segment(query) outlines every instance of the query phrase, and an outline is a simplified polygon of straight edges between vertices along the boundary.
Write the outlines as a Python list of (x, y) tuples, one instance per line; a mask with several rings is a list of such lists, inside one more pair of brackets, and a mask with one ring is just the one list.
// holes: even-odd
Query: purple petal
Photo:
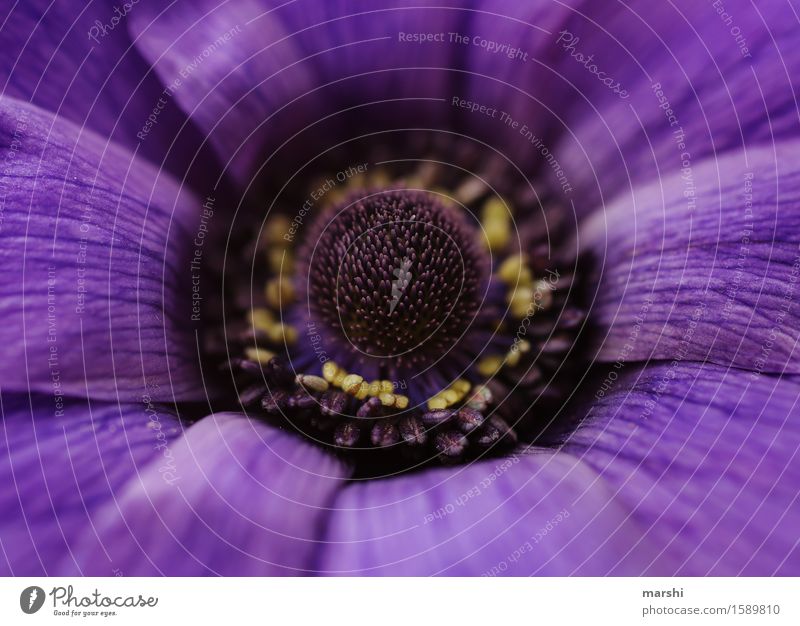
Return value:
[[(372, 2), (324, 3), (302, 0), (290, 3), (241, 2), (220, 4), (214, 0), (204, 0), (163, 10), (159, 3), (141, 5), (129, 19), (140, 53), (151, 62), (165, 85), (181, 80), (173, 96), (206, 134), (237, 179), (248, 180), (255, 166), (263, 163), (267, 139), (274, 145), (294, 132), (310, 126), (314, 143), (320, 143), (320, 129), (313, 125), (327, 115), (378, 100), (413, 98), (392, 111), (418, 110), (422, 98), (445, 98), (451, 95), (451, 72), (419, 69), (447, 67), (455, 50), (446, 43), (399, 43), (398, 32), (447, 32), (459, 18), (459, 12), (439, 7), (431, 0), (430, 7), (405, 7), (395, 2), (378, 3)], [(426, 121), (449, 114), (449, 107), (437, 101)], [(358, 109), (359, 120), (366, 114)]]
[(692, 194), (687, 196), (687, 178), (678, 173), (654, 185), (637, 189), (633, 201), (620, 200), (585, 224), (580, 240), (595, 253), (593, 280), (597, 290), (592, 319), (601, 329), (600, 357), (605, 360), (687, 359), (704, 360), (765, 372), (800, 371), (795, 349), (800, 333), (800, 319), (793, 303), (800, 291), (800, 182), (794, 158), (800, 148), (799, 142), (783, 142), (773, 146), (695, 164)]
[[(134, 405), (119, 405), (58, 398), (4, 394), (0, 399), (1, 426), (0, 437), (0, 511), (0, 571), (7, 575), (73, 575), (85, 573), (81, 552), (90, 544), (102, 549), (98, 541), (97, 530), (108, 510), (113, 510), (124, 485), (135, 478), (147, 462), (162, 458), (162, 451), (181, 432), (177, 419), (149, 401)], [(119, 565), (106, 560), (94, 570), (100, 575), (112, 575)]]
[(591, 391), (597, 395), (585, 426), (576, 431), (564, 449), (594, 467), (615, 501), (622, 501), (631, 512), (631, 518), (643, 531), (636, 552), (643, 546), (654, 546), (680, 563), (678, 567), (641, 559), (641, 569), (664, 575), (797, 575), (800, 571), (800, 500), (797, 486), (800, 482), (800, 380), (796, 377), (768, 377), (711, 365), (663, 363), (625, 372), (617, 380), (604, 379)]
[(800, 477), (800, 431), (797, 425), (800, 384), (796, 379), (759, 377), (743, 371), (698, 364), (661, 364), (615, 374), (591, 388), (595, 405), (578, 416), (588, 418), (560, 450), (533, 450), (515, 463), (511, 460), (478, 463), (460, 470), (440, 470), (404, 477), (348, 485), (337, 497), (320, 571), (349, 574), (454, 574), (519, 575), (542, 574), (682, 575), (797, 574), (800, 509), (796, 485)]
[(126, 13), (123, 3), (100, 2), (78, 3), (65, 1), (34, 0), (15, 4), (0, 20), (0, 42), (3, 52), (0, 62), (0, 81), (5, 95), (28, 101), (130, 148), (139, 147), (139, 154), (159, 163), (166, 159), (167, 167), (182, 173), (199, 145), (191, 127), (181, 128), (187, 117), (171, 101), (157, 110), (156, 123), (149, 126), (145, 141), (137, 137), (162, 96), (163, 86), (147, 64), (136, 51), (128, 34), (126, 22), (139, 7), (135, 5)]
[(336, 499), (332, 521), (328, 527), (320, 572), (337, 574), (388, 575), (599, 575), (611, 572), (633, 574), (641, 571), (640, 558), (655, 559), (658, 555), (645, 544), (635, 556), (629, 553), (644, 530), (629, 518), (629, 510), (611, 497), (611, 492), (587, 464), (570, 455), (552, 450), (520, 457), (482, 462), (455, 469), (442, 469), (390, 479), (348, 485)]
[(250, 21), (268, 10), (263, 4), (252, 0), (219, 5), (216, 1), (194, 2), (184, 6), (156, 2), (141, 5), (130, 15), (129, 26), (139, 51), (152, 66), (174, 101), (201, 127), (220, 157), (237, 177), (248, 175), (246, 168), (262, 155), (264, 131), (259, 126), (279, 106), (309, 87), (309, 68), (303, 65), (278, 73), (283, 67), (300, 58), (292, 40), (282, 41), (287, 33), (279, 21), (268, 18), (252, 25)]
[(139, 399), (146, 387), (153, 398), (176, 399), (204, 398), (197, 362), (194, 330), (190, 321), (192, 292), (189, 253), (200, 219), (200, 202), (184, 191), (167, 175), (147, 165), (133, 155), (32, 106), (7, 98), (0, 99), (0, 159), (4, 164), (0, 179), (3, 202), (0, 229), (0, 259), (5, 277), (0, 291), (0, 343), (5, 351), (0, 373), (5, 391), (27, 389), (104, 398)]
[[(542, 159), (541, 148), (534, 146), (524, 133), (531, 129), (540, 138), (548, 138), (566, 131), (562, 118), (563, 105), (555, 106), (548, 99), (560, 77), (552, 70), (554, 43), (557, 33), (585, 0), (569, 0), (557, 3), (550, 0), (533, 0), (511, 3), (504, 0), (483, 0), (474, 3), (467, 16), (469, 41), (457, 46), (465, 57), (468, 74), (464, 77), (463, 98), (498, 110), (492, 117), (460, 111), (456, 113), (473, 133), (479, 133), (500, 148), (507, 157), (514, 159), (527, 175), (547, 176), (547, 167), (537, 167)], [(508, 118), (501, 118), (502, 113), (508, 114)]]
[(611, 4), (582, 1), (513, 3), (491, 0), (478, 4), (468, 30), (483, 43), (509, 44), (507, 49), (493, 53), (487, 48), (468, 46), (471, 75), (466, 86), (468, 98), (511, 114), (505, 122), (473, 116), (467, 122), (524, 164), (526, 171), (537, 179), (539, 192), (575, 202), (575, 211), (584, 214), (641, 183), (681, 169), (684, 151), (692, 164), (721, 151), (796, 136), (800, 130), (797, 98), (800, 52), (795, 44), (799, 17), (788, 1), (757, 5), (748, 0), (730, 0), (718, 5), (684, 0), (668, 3), (637, 1)]
[(319, 550), (318, 533), (336, 491), (348, 476), (348, 468), (322, 449), (296, 436), (234, 414), (218, 414), (203, 419), (188, 429), (184, 438), (171, 447), (175, 474), (169, 481), (154, 463), (121, 495), (114, 510), (109, 511), (99, 532), (105, 550), (96, 549), (86, 557), (84, 565), (88, 572), (102, 571), (109, 558), (128, 574), (196, 575), (201, 574), (240, 575), (284, 575), (312, 570)]
[[(797, 136), (800, 126), (797, 98), (800, 52), (797, 46), (798, 15), (789, 2), (754, 3), (749, 0), (730, 0), (720, 4), (682, 0), (673, 4), (641, 1), (610, 6), (587, 2), (553, 35), (553, 70), (547, 83), (549, 95), (543, 96), (557, 109), (565, 130), (552, 149), (564, 166), (580, 200), (579, 209), (593, 200), (608, 200), (621, 193), (628, 194), (637, 183), (683, 168), (685, 159), (691, 165), (720, 152)], [(602, 78), (626, 90), (628, 98), (612, 89)], [(568, 38), (556, 43), (564, 29)]]
[[(319, 54), (312, 59), (319, 84), (364, 74), (364, 79), (346, 80), (332, 91), (332, 95), (340, 106), (345, 106), (389, 98), (418, 97), (433, 97), (448, 98), (460, 76), (446, 68), (458, 67), (465, 56), (458, 47), (449, 43), (449, 32), (458, 32), (472, 15), (457, 3), (426, 0), (409, 4), (400, 0), (358, 0), (318, 3), (313, 0), (302, 0), (289, 6), (279, 14), (293, 32), (297, 32), (297, 38), (306, 54)], [(424, 34), (436, 34), (436, 40), (424, 40)], [(364, 47), (353, 43), (373, 39)], [(429, 123), (434, 120), (417, 116)], [(413, 37), (423, 36), (422, 41)]]

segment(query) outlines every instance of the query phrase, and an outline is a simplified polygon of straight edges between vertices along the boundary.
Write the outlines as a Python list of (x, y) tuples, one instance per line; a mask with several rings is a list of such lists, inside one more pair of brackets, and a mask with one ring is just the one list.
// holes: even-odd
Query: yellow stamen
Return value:
[(517, 348), (513, 348), (507, 353), (505, 362), (509, 367), (514, 367), (520, 363), (521, 354)]
[(253, 346), (245, 348), (245, 355), (249, 360), (263, 364), (266, 364), (275, 357), (275, 353), (265, 349)]
[(291, 303), (294, 299), (294, 288), (291, 282), (286, 278), (275, 278), (268, 281), (265, 290), (266, 299), (268, 304), (275, 309), (279, 309), (284, 305)]
[(277, 246), (283, 248), (287, 247), (290, 243), (284, 237), (288, 232), (291, 224), (289, 218), (283, 215), (275, 215), (266, 222), (263, 233), (263, 242), (269, 246)]
[(431, 398), (427, 401), (427, 405), (429, 410), (436, 410), (443, 409), (447, 407), (447, 403), (445, 399), (438, 395)]
[(511, 238), (511, 215), (509, 210), (505, 203), (499, 198), (495, 196), (488, 199), (484, 205), (482, 211), (481, 221), (484, 229), (484, 242), (493, 253), (506, 247)]
[(335, 362), (331, 361), (326, 361), (323, 365), (322, 371), (324, 379), (331, 384), (333, 382), (339, 370), (338, 366)]
[(457, 402), (460, 398), (459, 393), (453, 389), (448, 389), (441, 392), (441, 395), (447, 403), (448, 406), (453, 404)]
[(284, 343), (291, 345), (297, 341), (297, 330), (293, 327), (289, 325), (280, 323), (275, 323), (271, 328), (267, 330), (267, 334), (270, 340), (275, 343)]
[(280, 274), (291, 275), (294, 270), (294, 257), (290, 249), (273, 246), (267, 250), (268, 265), (270, 270), (276, 274)]
[(536, 308), (547, 309), (552, 305), (553, 298), (552, 291), (552, 285), (546, 279), (540, 279), (534, 283), (533, 290), (532, 289), (533, 298), (536, 304)]
[(532, 275), (528, 266), (526, 256), (521, 254), (511, 256), (504, 260), (498, 268), (497, 273), (498, 277), (506, 284), (514, 286), (529, 286), (532, 281)]
[(363, 400), (367, 398), (369, 394), (369, 384), (365, 382), (361, 382), (356, 391), (355, 396), (358, 400)]
[(296, 376), (296, 382), (310, 391), (323, 392), (327, 391), (329, 387), (329, 383), (324, 379), (317, 376), (300, 374)]
[(248, 315), (251, 326), (258, 330), (266, 332), (275, 324), (275, 317), (269, 310), (262, 308), (257, 308), (249, 311)]
[(391, 393), (382, 393), (378, 396), (383, 406), (391, 407), (395, 405), (396, 397)]
[(343, 377), (341, 387), (347, 394), (355, 395), (359, 392), (364, 381), (363, 377), (356, 374), (349, 374)]
[(517, 318), (523, 318), (535, 312), (536, 307), (533, 306), (534, 294), (533, 290), (529, 287), (521, 287), (511, 291), (508, 295), (510, 310), (512, 315)]
[(369, 185), (373, 187), (387, 187), (392, 184), (392, 180), (386, 171), (382, 169), (378, 169), (373, 171), (369, 176)]
[(504, 358), (501, 356), (493, 355), (482, 358), (477, 365), (478, 372), (485, 377), (490, 377), (494, 375), (499, 371), (503, 364)]
[(461, 184), (456, 190), (454, 195), (458, 201), (464, 204), (469, 204), (475, 201), (486, 192), (487, 188), (485, 183), (480, 179), (476, 177), (471, 177)]
[(464, 379), (458, 379), (450, 386), (455, 390), (462, 393), (462, 394), (466, 394), (471, 388), (471, 383)]
[(428, 409), (433, 410), (446, 408), (461, 401), (469, 390), (471, 386), (469, 382), (464, 379), (458, 379), (447, 388), (443, 390), (428, 400)]

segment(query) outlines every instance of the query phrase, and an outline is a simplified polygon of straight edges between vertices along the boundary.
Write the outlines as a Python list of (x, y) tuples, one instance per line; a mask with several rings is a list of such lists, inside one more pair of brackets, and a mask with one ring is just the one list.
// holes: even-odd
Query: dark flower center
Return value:
[(236, 312), (222, 327), (224, 335), (210, 340), (233, 378), (238, 404), (251, 415), (289, 427), (355, 461), (359, 476), (374, 476), (435, 462), (454, 463), (513, 450), (519, 441), (541, 441), (574, 381), (573, 370), (565, 365), (582, 327), (584, 313), (573, 293), (580, 291), (576, 258), (565, 235), (567, 211), (552, 202), (542, 207), (525, 179), (516, 184), (510, 172), (466, 146), (446, 144), (439, 158), (433, 144), (434, 153), (389, 162), (377, 156), (355, 177), (326, 167), (305, 179), (326, 184), (302, 184), (279, 198), (280, 208), (267, 216), (258, 240), (240, 247), (255, 271), (252, 276), (233, 275)]
[(395, 189), (370, 193), (364, 197), (356, 196), (324, 213), (313, 225), (300, 252), (299, 292), (307, 294), (310, 318), (331, 337), (339, 353), (350, 353), (352, 363), (376, 372), (385, 378), (409, 378), (432, 366), (454, 348), (469, 329), (477, 314), (486, 290), (490, 267), (487, 252), (479, 247), (476, 229), (461, 216), (431, 193)]

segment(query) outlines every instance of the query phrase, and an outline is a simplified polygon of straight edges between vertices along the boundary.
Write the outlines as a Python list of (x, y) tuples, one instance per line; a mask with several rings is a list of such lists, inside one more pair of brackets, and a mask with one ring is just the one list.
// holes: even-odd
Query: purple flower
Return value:
[(788, 3), (622, 3), (478, 2), (468, 8), (429, 3), (201, 1), (175, 6), (150, 1), (116, 12), (112, 3), (26, 3), (3, 15), (0, 115), (0, 256), (2, 260), (0, 402), (1, 416), (0, 569), (6, 574), (172, 574), (759, 575), (800, 573), (799, 362), (800, 193), (797, 16)]

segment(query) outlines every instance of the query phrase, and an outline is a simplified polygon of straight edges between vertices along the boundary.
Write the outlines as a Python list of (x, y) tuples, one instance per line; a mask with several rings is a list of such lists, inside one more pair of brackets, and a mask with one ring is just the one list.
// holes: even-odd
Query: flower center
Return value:
[[(585, 316), (567, 297), (575, 286), (576, 258), (567, 248), (552, 248), (553, 242), (565, 241), (563, 212), (544, 209), (526, 193), (516, 194), (509, 176), (493, 175), (505, 184), (504, 196), (487, 185), (488, 175), (480, 177), (431, 157), (376, 163), (370, 172), (344, 182), (341, 176), (326, 171), (325, 185), (300, 188), (282, 202), (286, 208), (268, 216), (256, 246), (255, 283), (264, 282), (265, 290), (237, 289), (248, 309), (228, 322), (215, 345), (225, 345), (225, 366), (232, 374), (240, 406), (251, 415), (292, 427), (315, 441), (355, 460), (358, 473), (370, 476), (438, 461), (456, 463), (511, 449), (521, 437), (537, 441), (574, 382), (571, 368), (564, 366)], [(459, 158), (469, 167), (469, 150), (458, 150)]]
[(364, 372), (385, 378), (407, 380), (423, 373), (451, 352), (468, 333), (479, 311), (488, 283), (490, 264), (486, 251), (480, 248), (476, 229), (432, 193), (394, 189), (350, 198), (321, 215), (311, 228), (299, 256), (299, 292), (307, 294), (310, 320), (329, 336), (339, 359)]

